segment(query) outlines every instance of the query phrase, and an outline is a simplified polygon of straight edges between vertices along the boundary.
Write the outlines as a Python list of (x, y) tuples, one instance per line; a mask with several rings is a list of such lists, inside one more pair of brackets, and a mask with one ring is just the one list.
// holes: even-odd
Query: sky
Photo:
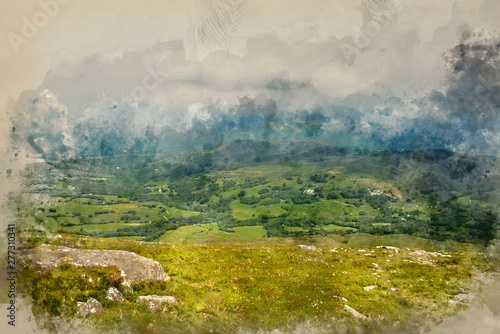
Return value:
[[(304, 63), (314, 62), (319, 54), (307, 54), (307, 46), (301, 43), (324, 44), (331, 40), (359, 35), (363, 26), (361, 11), (361, 1), (319, 1), (289, 0), (268, 1), (257, 0), (244, 2), (244, 14), (232, 38), (229, 49), (231, 55), (246, 57), (253, 51), (262, 53), (266, 47), (278, 49), (279, 45), (252, 45), (249, 39), (264, 36), (287, 44), (295, 54), (305, 53), (297, 62), (287, 58), (270, 70), (257, 61), (258, 69), (246, 63), (247, 69), (267, 76), (271, 72), (288, 71), (291, 80), (309, 80), (334, 96), (341, 97), (377, 81), (391, 83), (413, 83), (426, 87), (440, 80), (436, 70), (442, 53), (457, 40), (456, 29), (461, 23), (467, 23), (473, 28), (486, 27), (492, 32), (499, 28), (498, 11), (490, 10), (491, 6), (498, 8), (494, 1), (432, 1), (426, 0), (397, 2), (398, 20), (392, 28), (371, 38), (374, 48), (362, 56), (353, 67), (339, 66), (334, 54), (311, 72), (304, 70)], [(187, 29), (196, 12), (196, 1), (117, 1), (65, 0), (66, 4), (58, 4), (58, 9), (51, 5), (53, 16), (25, 43), (19, 44), (16, 53), (8, 36), (12, 33), (22, 36), (23, 18), (33, 23), (33, 17), (43, 9), (42, 3), (52, 5), (52, 1), (32, 1), (17, 3), (2, 1), (2, 20), (0, 31), (3, 36), (0, 52), (1, 70), (6, 80), (2, 80), (2, 102), (11, 99), (16, 100), (22, 90), (38, 88), (43, 82), (46, 73), (53, 65), (54, 54), (63, 50), (68, 50), (78, 57), (99, 54), (109, 57), (119, 55), (124, 48), (146, 50), (158, 42), (179, 39), (184, 40), (188, 59), (190, 52), (187, 41)], [(223, 70), (216, 79), (220, 81), (230, 80), (231, 73)], [(323, 53), (330, 51), (326, 45)]]
[[(395, 97), (407, 102), (392, 109), (392, 128), (399, 126), (397, 116), (413, 119), (421, 108), (409, 101), (428, 96), (434, 89), (445, 93), (450, 85), (449, 79), (450, 69), (443, 56), (463, 40), (463, 33), (483, 32), (497, 38), (500, 27), (500, 4), (494, 0), (392, 0), (395, 14), (388, 26), (371, 26), (363, 21), (362, 1), (318, 0), (233, 1), (241, 7), (238, 19), (226, 37), (223, 47), (208, 47), (189, 30), (202, 20), (201, 4), (211, 2), (202, 0), (173, 1), (145, 0), (141, 1), (41, 0), (20, 2), (1, 1), (0, 42), (0, 100), (3, 161), (9, 161), (11, 118), (16, 117), (24, 92), (35, 89), (39, 93), (48, 88), (66, 111), (70, 128), (81, 115), (92, 114), (104, 98), (119, 101), (141, 97), (167, 114), (183, 113), (181, 127), (193, 121), (189, 117), (203, 118), (207, 103), (219, 100), (222, 107), (237, 105), (243, 96), (275, 99), (280, 110), (290, 111), (334, 104), (357, 108), (362, 111), (387, 108), (387, 104), (373, 96)], [(282, 90), (268, 89), (272, 81), (295, 83), (291, 96)], [(157, 50), (174, 40), (183, 42), (177, 52), (165, 58), (165, 52)], [(153, 66), (167, 78), (160, 83), (149, 77)], [(485, 140), (494, 141), (491, 129), (484, 129)], [(444, 107), (433, 104), (425, 112)], [(459, 118), (455, 122), (467, 122)]]

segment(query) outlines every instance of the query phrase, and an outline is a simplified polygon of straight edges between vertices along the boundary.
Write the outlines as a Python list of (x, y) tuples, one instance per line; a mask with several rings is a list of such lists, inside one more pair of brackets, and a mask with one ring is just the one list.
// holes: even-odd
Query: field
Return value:
[[(171, 157), (165, 160), (151, 161), (138, 170), (129, 168), (113, 169), (118, 162), (105, 166), (85, 166), (84, 162), (65, 163), (59, 167), (57, 176), (45, 181), (51, 198), (49, 205), (29, 209), (29, 215), (52, 232), (73, 232), (89, 236), (110, 237), (138, 237), (148, 241), (198, 238), (209, 230), (188, 229), (173, 231), (183, 226), (199, 226), (216, 223), (218, 228), (211, 227), (211, 235), (219, 240), (232, 239), (244, 240), (246, 236), (240, 233), (243, 226), (260, 226), (258, 237), (269, 237), (359, 233), (386, 234), (403, 233), (436, 240), (479, 241), (492, 237), (491, 228), (495, 222), (494, 216), (483, 203), (467, 192), (451, 191), (438, 195), (414, 190), (405, 183), (391, 183), (371, 174), (350, 172), (338, 162), (299, 164), (261, 164), (229, 170), (218, 169), (188, 176), (185, 165), (175, 167), (170, 163), (176, 159)], [(178, 158), (185, 159), (185, 153)]]
[[(147, 243), (121, 239), (103, 239), (65, 235), (55, 239), (51, 243), (76, 247), (96, 249), (125, 249), (159, 261), (171, 278), (170, 282), (147, 282), (135, 284), (133, 292), (124, 290), (126, 301), (121, 303), (107, 301), (104, 297), (107, 286), (98, 284), (98, 273), (68, 267), (57, 269), (43, 280), (36, 279), (36, 273), (28, 269), (24, 276), (30, 278), (31, 289), (47, 292), (38, 293), (34, 302), (35, 308), (46, 309), (54, 315), (76, 316), (75, 301), (86, 301), (90, 296), (101, 300), (106, 312), (85, 319), (105, 330), (125, 328), (132, 332), (157, 333), (168, 331), (181, 333), (192, 330), (198, 333), (226, 333), (237, 328), (252, 330), (289, 330), (308, 320), (323, 328), (363, 328), (367, 334), (393, 328), (395, 332), (418, 332), (418, 328), (437, 321), (468, 307), (454, 298), (467, 286), (473, 266), (486, 266), (487, 261), (470, 247), (456, 244), (454, 251), (442, 252), (430, 257), (415, 255), (415, 250), (426, 249), (430, 252), (451, 247), (437, 242), (426, 244), (414, 237), (376, 237), (368, 235), (346, 243), (329, 238), (317, 237), (299, 240), (295, 238), (278, 239), (270, 238), (265, 244), (250, 242), (215, 242), (197, 242), (196, 235), (206, 229), (204, 237), (221, 237), (214, 224), (209, 226), (182, 227), (170, 235), (174, 242)], [(152, 294), (174, 296), (179, 302), (152, 313), (142, 305), (134, 302), (137, 296)], [(59, 280), (85, 274), (94, 279), (94, 285), (60, 291), (57, 296), (49, 295), (52, 285)], [(407, 243), (408, 248), (382, 248), (382, 242)], [(345, 304), (369, 318), (365, 321), (358, 320), (346, 309)], [(256, 229), (245, 229), (240, 235), (259, 236), (264, 232)], [(305, 250), (298, 247), (300, 243), (315, 247)], [(352, 246), (350, 242), (364, 247)]]
[[(315, 143), (259, 144), (271, 148), (270, 153), (257, 161), (248, 159), (244, 149), (251, 141), (225, 144), (215, 149), (187, 152), (167, 157), (131, 155), (90, 159), (79, 158), (30, 169), (38, 172), (24, 175), (26, 184), (32, 185), (33, 199), (21, 198), (10, 202), (22, 223), (23, 248), (46, 243), (78, 248), (127, 250), (158, 261), (172, 279), (169, 283), (148, 281), (135, 284), (132, 291), (123, 289), (118, 283), (119, 272), (111, 267), (88, 269), (64, 265), (44, 274), (29, 265), (24, 268), (25, 289), (32, 301), (37, 319), (45, 319), (47, 328), (58, 317), (81, 320), (105, 331), (149, 333), (227, 333), (278, 329), (286, 333), (305, 323), (332, 332), (387, 333), (419, 333), (422, 328), (468, 307), (463, 298), (473, 273), (489, 270), (490, 263), (484, 251), (494, 238), (497, 215), (493, 209), (494, 189), (485, 184), (482, 173), (461, 182), (454, 170), (443, 163), (425, 159), (417, 152), (387, 159), (383, 153), (346, 156), (333, 149), (318, 157)], [(139, 295), (173, 295), (179, 302), (152, 313), (135, 300)], [(105, 312), (81, 319), (77, 312), (77, 302), (86, 302), (92, 296), (104, 305)], [(111, 286), (119, 287), (127, 300), (121, 303), (105, 300), (106, 290)]]
[(241, 241), (239, 242), (251, 241), (265, 238), (266, 232), (262, 226), (253, 226), (235, 227), (233, 232), (220, 231), (216, 223), (209, 223), (207, 224), (203, 224), (192, 226), (182, 226), (175, 230), (165, 232), (158, 241), (179, 242), (189, 241), (194, 243), (216, 241)]

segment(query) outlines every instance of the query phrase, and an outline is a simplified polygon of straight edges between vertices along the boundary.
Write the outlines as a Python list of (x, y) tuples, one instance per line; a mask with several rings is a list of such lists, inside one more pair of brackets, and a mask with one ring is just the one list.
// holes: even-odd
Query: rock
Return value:
[(163, 269), (159, 262), (153, 260), (136, 254), (132, 252), (116, 250), (106, 250), (78, 249), (61, 246), (53, 246), (44, 244), (36, 248), (24, 250), (21, 256), (22, 260), (47, 270), (53, 269), (63, 263), (69, 263), (77, 266), (88, 267), (99, 266), (103, 267), (112, 266), (118, 266), (124, 279), (122, 285), (130, 289), (133, 283), (146, 280), (156, 280), (169, 281), (170, 279)]
[(422, 250), (416, 250), (407, 254), (415, 261), (421, 264), (427, 264), (425, 265), (435, 266), (435, 259), (439, 257), (451, 257), (451, 255), (447, 255), (436, 252), (429, 252)]
[(298, 246), (299, 248), (303, 250), (310, 251), (315, 251), (317, 250), (315, 246), (299, 245)]
[(367, 317), (363, 315), (349, 306), (348, 305), (344, 305), (347, 310), (356, 318), (358, 319), (365, 320), (367, 319)]
[(107, 291), (107, 293), (106, 297), (108, 300), (121, 302), (124, 300), (124, 296), (123, 295), (118, 289), (114, 287), (110, 287)]
[(376, 248), (380, 248), (385, 249), (393, 250), (398, 253), (398, 248), (396, 247), (391, 246), (379, 245), (381, 246), (376, 246)]
[(306, 189), (304, 192), (305, 194), (310, 195), (314, 195), (315, 193), (316, 192), (312, 189)]
[(78, 311), (81, 315), (85, 316), (89, 314), (93, 314), (105, 312), (100, 302), (93, 298), (92, 298), (85, 302), (78, 302)]
[(334, 295), (333, 297), (336, 298), (340, 299), (345, 302), (347, 303), (348, 302), (347, 298)]
[(147, 296), (139, 296), (136, 301), (136, 302), (140, 303), (143, 302), (147, 303), (147, 308), (152, 312), (160, 308), (164, 302), (171, 304), (176, 304), (177, 302), (178, 301), (174, 298), (176, 297), (168, 296), (164, 296), (151, 295)]
[(454, 299), (458, 301), (459, 302), (463, 303), (467, 303), (469, 300), (469, 295), (464, 293), (460, 293), (456, 295), (455, 295)]
[(468, 294), (460, 293), (456, 295), (452, 299), (447, 302), (457, 304), (462, 304), (467, 305), (469, 302), (469, 296)]
[(364, 287), (365, 292), (366, 291), (369, 291), (375, 288), (377, 286), (370, 285), (372, 286), (368, 286)]

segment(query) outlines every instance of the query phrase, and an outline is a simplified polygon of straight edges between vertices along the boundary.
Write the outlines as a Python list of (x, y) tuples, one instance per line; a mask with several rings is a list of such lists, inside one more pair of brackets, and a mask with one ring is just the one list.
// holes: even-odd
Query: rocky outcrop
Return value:
[(114, 287), (110, 287), (107, 291), (107, 293), (106, 297), (108, 300), (121, 302), (124, 300), (124, 296), (123, 295), (118, 289)]
[(139, 296), (136, 301), (136, 302), (141, 303), (147, 303), (147, 308), (152, 312), (158, 309), (162, 306), (163, 303), (176, 304), (177, 302), (178, 301), (174, 298), (176, 297), (168, 296), (164, 296), (151, 295), (147, 296)]
[(356, 318), (362, 320), (364, 320), (369, 319), (366, 316), (360, 313), (351, 307), (347, 305), (344, 305), (345, 309), (350, 313)]
[(422, 250), (416, 250), (407, 254), (414, 261), (421, 264), (427, 264), (425, 265), (435, 266), (436, 259), (439, 257), (451, 257), (451, 255), (443, 254), (436, 252), (429, 252)]
[(457, 304), (468, 305), (470, 302), (470, 296), (467, 294), (463, 293), (459, 293), (453, 297), (454, 298), (448, 301), (448, 302), (453, 304)]
[(100, 302), (93, 298), (92, 298), (85, 302), (78, 302), (78, 311), (81, 315), (85, 316), (89, 314), (93, 314), (100, 313), (104, 312), (103, 306)]
[(317, 248), (315, 246), (299, 245), (298, 244), (298, 248), (305, 251), (317, 251)]
[(166, 281), (170, 280), (169, 276), (165, 273), (160, 263), (151, 259), (140, 256), (132, 252), (115, 250), (102, 250), (78, 249), (61, 246), (42, 245), (36, 248), (24, 250), (21, 256), (22, 260), (35, 266), (50, 270), (58, 266), (63, 263), (69, 263), (77, 266), (88, 267), (99, 266), (103, 267), (112, 266), (117, 266), (120, 270), (124, 281), (122, 285), (130, 289), (133, 283), (146, 280), (159, 280)]

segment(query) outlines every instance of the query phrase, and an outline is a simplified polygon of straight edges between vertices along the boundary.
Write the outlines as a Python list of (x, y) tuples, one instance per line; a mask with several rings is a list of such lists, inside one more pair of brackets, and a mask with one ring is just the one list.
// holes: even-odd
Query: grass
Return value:
[(274, 216), (278, 216), (283, 213), (286, 211), (282, 209), (280, 204), (275, 204), (264, 206), (258, 204), (254, 205), (250, 205), (244, 204), (239, 202), (239, 200), (234, 200), (230, 206), (232, 210), (232, 214), (236, 219), (241, 221), (254, 218), (266, 214)]
[[(115, 231), (119, 228), (136, 225), (139, 223), (147, 223), (172, 217), (180, 217), (185, 218), (199, 215), (199, 212), (184, 210), (173, 207), (166, 206), (165, 204), (157, 202), (147, 202), (129, 201), (126, 203), (117, 203), (109, 204), (114, 198), (118, 201), (124, 201), (112, 196), (105, 196), (105, 201), (98, 201), (94, 199), (81, 198), (63, 199), (57, 200), (51, 208), (55, 209), (55, 213), (45, 210), (45, 222), (53, 221), (52, 225), (54, 230), (62, 226), (65, 230), (74, 232), (83, 230), (85, 233), (100, 232), (110, 232)], [(132, 214), (140, 218), (137, 220), (128, 221), (122, 219), (123, 216)], [(97, 213), (102, 211), (107, 209), (109, 213)], [(42, 213), (38, 210), (37, 214)]]
[[(431, 216), (438, 210), (429, 208), (431, 196), (366, 173), (354, 173), (334, 157), (323, 163), (299, 164), (265, 164), (228, 170), (213, 170), (203, 175), (193, 174), (170, 177), (165, 173), (165, 163), (174, 161), (183, 162), (192, 152), (174, 156), (143, 166), (138, 176), (132, 172), (113, 169), (97, 174), (101, 169), (82, 168), (83, 174), (72, 170), (71, 176), (60, 180), (60, 184), (81, 186), (83, 179), (96, 183), (95, 189), (91, 186), (87, 187), (84, 195), (75, 190), (74, 196), (56, 197), (48, 211), (35, 212), (36, 222), (44, 224), (52, 233), (61, 230), (76, 231), (87, 235), (98, 233), (102, 236), (115, 237), (128, 219), (133, 223), (163, 222), (167, 219), (174, 224), (169, 229), (187, 224), (216, 222), (225, 231), (236, 225), (263, 225), (269, 230), (269, 234), (275, 236), (284, 235), (284, 226), (307, 226), (307, 233), (343, 233), (347, 231), (364, 232), (376, 234), (406, 233), (440, 240), (444, 238), (473, 242), (484, 235), (483, 230), (489, 226), (491, 220), (485, 215), (473, 214), (483, 220), (477, 224), (468, 224), (466, 216), (455, 226), (449, 222), (459, 219), (452, 214), (440, 220), (431, 222)], [(128, 231), (129, 235), (152, 236), (147, 240), (155, 240), (164, 230), (159, 224), (155, 227)], [(116, 188), (106, 192), (107, 185), (116, 187), (126, 175), (132, 184), (137, 177), (133, 192), (126, 192), (127, 187)], [(465, 193), (458, 194), (458, 204), (473, 206), (478, 201)], [(185, 238), (186, 232), (168, 232), (165, 237), (176, 239)], [(357, 230), (333, 228), (321, 229), (323, 225), (351, 226)], [(220, 238), (234, 238), (221, 231), (213, 231), (212, 236)], [(122, 197), (108, 195), (114, 191)], [(471, 215), (475, 209), (468, 209), (467, 215)], [(314, 190), (314, 194), (306, 194), (306, 190)], [(198, 215), (198, 219), (186, 219)], [(109, 194), (102, 196), (98, 191)]]
[[(375, 178), (365, 171), (358, 174), (331, 161), (325, 164), (283, 165), (265, 165), (209, 172), (205, 181), (198, 175), (174, 178), (150, 176), (145, 183), (138, 184), (130, 198), (93, 194), (55, 197), (48, 207), (39, 207), (19, 203), (20, 216), (25, 215), (49, 231), (63, 235), (51, 242), (71, 247), (128, 250), (160, 262), (173, 281), (169, 282), (142, 282), (134, 286), (134, 291), (125, 293), (127, 301), (123, 303), (110, 303), (103, 298), (109, 280), (89, 286), (81, 284), (78, 276), (90, 274), (113, 277), (111, 272), (86, 273), (84, 268), (59, 268), (52, 274), (28, 273), (39, 291), (47, 292), (40, 301), (38, 314), (54, 310), (67, 316), (75, 315), (75, 298), (96, 296), (106, 308), (105, 314), (91, 316), (86, 320), (104, 329), (148, 333), (184, 333), (235, 332), (239, 328), (291, 331), (298, 324), (310, 321), (334, 330), (344, 325), (364, 328), (365, 333), (375, 333), (398, 324), (393, 331), (411, 333), (420, 325), (457, 313), (465, 306), (449, 302), (470, 277), (474, 266), (485, 262), (471, 245), (449, 241), (442, 242), (403, 234), (387, 234), (390, 227), (410, 223), (420, 227), (428, 222), (433, 209), (429, 209), (429, 196), (408, 191), (403, 187)], [(156, 230), (147, 230), (141, 237), (119, 237), (103, 239), (68, 234), (64, 231), (113, 234), (117, 229), (132, 226), (155, 227), (148, 222), (160, 221)], [(136, 296), (149, 294), (174, 295), (180, 302), (153, 313), (135, 302)], [(432, 265), (415, 262), (409, 253), (417, 249), (450, 253), (450, 257), (437, 258)], [(100, 186), (116, 183), (121, 171), (112, 170), (97, 177), (84, 176)], [(358, 323), (345, 308), (345, 303), (370, 318), (366, 323)], [(392, 196), (382, 204), (366, 194), (376, 189)], [(279, 231), (273, 223), (286, 231), (303, 236), (294, 238), (266, 237)], [(157, 167), (189, 157), (186, 152), (146, 168)], [(305, 189), (314, 189), (317, 197), (304, 199)], [(69, 181), (60, 181), (54, 189), (69, 188)], [(458, 201), (465, 205), (473, 199), (465, 194)], [(262, 226), (235, 226), (233, 216), (242, 225), (263, 224), (269, 231)], [(316, 246), (314, 251), (303, 251), (298, 245)], [(148, 233), (159, 242), (142, 242)], [(381, 245), (399, 247), (398, 251), (375, 247)], [(247, 201), (248, 205), (239, 201), (243, 189)], [(134, 216), (130, 221), (122, 220), (123, 215)], [(158, 193), (169, 186), (173, 191)], [(199, 219), (180, 219), (195, 216)], [(366, 286), (375, 286), (367, 292)], [(389, 231), (399, 233), (405, 229)]]
[(343, 236), (333, 236), (334, 238), (354, 247), (373, 247), (380, 245), (392, 246), (407, 249), (428, 249), (436, 251), (447, 250), (445, 249), (462, 250), (467, 251), (473, 248), (468, 244), (464, 244), (456, 242), (450, 240), (441, 242), (402, 234), (398, 234), (375, 236), (364, 233), (356, 233), (354, 234), (350, 234)]
[(351, 227), (347, 227), (330, 224), (328, 225), (322, 226), (322, 230), (323, 229), (330, 232), (331, 231), (356, 231), (357, 229)]
[[(95, 224), (91, 224), (85, 225), (85, 230), (89, 232), (104, 232), (115, 231), (119, 228), (122, 228), (130, 226), (134, 226), (141, 225), (138, 223), (127, 223), (119, 222), (117, 223)], [(84, 228), (81, 226), (72, 226), (66, 228), (70, 231), (72, 231), (77, 232), (80, 228)]]
[[(106, 312), (86, 319), (102, 328), (126, 328), (130, 332), (152, 332), (148, 327), (152, 322), (158, 331), (207, 333), (220, 332), (222, 328), (279, 329), (285, 331), (308, 319), (332, 329), (341, 322), (360, 325), (344, 308), (345, 303), (370, 318), (367, 325), (371, 332), (379, 332), (384, 328), (391, 328), (397, 320), (402, 326), (411, 323), (421, 326), (432, 320), (436, 321), (462, 310), (465, 306), (448, 302), (463, 284), (469, 279), (473, 263), (484, 261), (469, 251), (449, 252), (450, 257), (437, 258), (434, 266), (412, 262), (408, 254), (415, 249), (402, 248), (399, 252), (369, 246), (362, 249), (327, 238), (295, 239), (282, 239), (282, 243), (268, 238), (266, 243), (244, 243), (234, 242), (218, 243), (209, 242), (209, 238), (220, 236), (215, 223), (202, 226), (185, 226), (176, 231), (176, 242), (145, 243), (128, 240), (90, 238), (64, 235), (55, 242), (68, 246), (97, 249), (125, 249), (159, 261), (171, 278), (171, 282), (147, 282), (135, 284), (134, 291), (125, 294), (127, 301), (121, 304), (103, 301)], [(151, 294), (175, 296), (179, 303), (162, 309), (153, 314), (134, 302), (137, 296)], [(259, 238), (264, 231), (255, 227), (239, 227), (234, 235)], [(295, 243), (316, 244), (317, 251), (305, 251), (298, 248)], [(181, 239), (191, 238), (197, 233), (205, 236), (204, 244), (191, 239), (185, 244)], [(372, 244), (392, 241), (375, 237)], [(98, 287), (93, 287), (96, 296), (103, 297)], [(367, 292), (364, 287), (376, 286)], [(44, 284), (39, 282), (39, 289), (44, 289)], [(413, 240), (413, 245), (419, 245), (417, 240)], [(334, 245), (337, 251), (329, 251)], [(69, 292), (61, 292), (65, 297)], [(49, 279), (47, 287), (52, 286)]]
[(217, 223), (205, 224), (193, 226), (182, 226), (175, 230), (165, 232), (158, 241), (179, 242), (187, 242), (185, 241), (193, 242), (226, 241), (238, 241), (242, 242), (265, 238), (266, 230), (261, 226), (253, 226), (237, 227), (233, 228), (234, 232), (227, 232), (219, 230)]
[(241, 227), (236, 227), (232, 229), (234, 230), (236, 235), (240, 235), (246, 239), (249, 240), (261, 239), (265, 237), (266, 235), (266, 230), (261, 226), (245, 226)]

